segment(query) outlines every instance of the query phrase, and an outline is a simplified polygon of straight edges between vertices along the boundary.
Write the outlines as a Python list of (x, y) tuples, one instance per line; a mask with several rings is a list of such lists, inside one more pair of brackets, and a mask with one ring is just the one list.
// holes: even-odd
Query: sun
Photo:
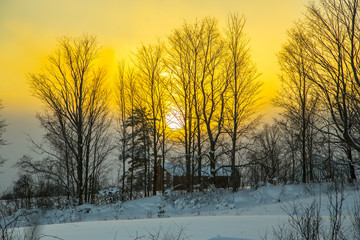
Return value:
[(167, 124), (172, 130), (178, 130), (182, 128), (183, 126), (180, 116), (180, 113), (179, 113), (175, 110), (171, 111), (167, 117), (166, 116)]

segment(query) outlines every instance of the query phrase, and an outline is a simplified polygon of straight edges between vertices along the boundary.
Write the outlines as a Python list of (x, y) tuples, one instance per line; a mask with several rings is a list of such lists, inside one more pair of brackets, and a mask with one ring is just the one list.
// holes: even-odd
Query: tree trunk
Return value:
[(153, 190), (153, 195), (157, 195), (157, 190), (158, 170), (158, 163), (157, 142), (156, 135), (157, 133), (155, 125), (156, 123), (154, 119), (154, 129), (153, 144), (154, 160), (153, 177), (153, 187), (152, 192)]
[(347, 157), (349, 161), (349, 169), (350, 177), (349, 182), (357, 181), (356, 180), (357, 178), (356, 177), (355, 168), (353, 163), (352, 150), (350, 146), (347, 146)]
[[(236, 162), (236, 135), (237, 131), (234, 131), (233, 134), (232, 141), (231, 158), (231, 178), (232, 188), (232, 192), (237, 192), (239, 186), (238, 185), (238, 174), (235, 172), (237, 171), (235, 166)], [(234, 128), (236, 128), (236, 124), (234, 122)]]
[(82, 205), (83, 203), (83, 161), (82, 154), (83, 156), (82, 139), (80, 135), (78, 145), (77, 168), (77, 191), (78, 205)]
[[(301, 141), (302, 153), (302, 182), (305, 183), (307, 182), (307, 167), (306, 146), (306, 142), (305, 121), (306, 120), (302, 119), (302, 137)], [(303, 117), (304, 115), (304, 105), (303, 108)]]
[(163, 137), (162, 150), (162, 193), (165, 193), (165, 180), (166, 182), (165, 176), (166, 178), (165, 169), (166, 169), (165, 166), (165, 133), (163, 133)]
[(212, 182), (216, 188), (216, 168), (215, 151), (215, 145), (214, 143), (210, 143), (210, 150), (209, 154), (210, 160), (210, 169), (211, 175), (213, 182)]

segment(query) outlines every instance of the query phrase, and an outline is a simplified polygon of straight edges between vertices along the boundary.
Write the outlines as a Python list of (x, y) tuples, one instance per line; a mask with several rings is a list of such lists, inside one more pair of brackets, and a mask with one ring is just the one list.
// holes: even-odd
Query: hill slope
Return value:
[[(219, 190), (214, 192), (181, 194), (176, 192), (170, 192), (165, 195), (139, 199), (122, 203), (109, 204), (101, 206), (87, 205), (60, 210), (56, 209), (33, 213), (28, 215), (28, 219), (35, 219), (37, 214), (41, 213), (41, 218), (37, 217), (40, 231), (44, 235), (49, 235), (64, 239), (172, 239), (162, 237), (179, 234), (186, 239), (234, 240), (257, 239), (272, 231), (273, 226), (281, 225), (287, 222), (288, 216), (282, 209), (286, 208), (290, 210), (297, 206), (310, 206), (316, 198), (319, 204), (320, 215), (324, 217), (325, 222), (329, 215), (329, 193), (333, 201), (336, 196), (331, 183), (322, 184), (308, 184), (262, 187), (256, 190), (241, 190), (234, 194), (229, 191)], [(349, 213), (357, 199), (358, 184), (353, 185), (346, 185), (344, 189), (343, 216), (346, 216), (344, 223), (345, 227), (350, 225)], [(151, 234), (161, 234), (160, 238), (151, 238)], [(41, 239), (55, 239), (49, 236)], [(25, 220), (19, 224), (26, 225)]]

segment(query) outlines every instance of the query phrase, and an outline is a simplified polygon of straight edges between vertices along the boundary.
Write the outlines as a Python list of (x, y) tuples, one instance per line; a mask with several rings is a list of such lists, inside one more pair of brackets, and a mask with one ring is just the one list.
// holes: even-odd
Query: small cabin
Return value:
[[(168, 189), (168, 188), (172, 187), (172, 176), (168, 170), (164, 168), (163, 167), (159, 162), (157, 169), (157, 174), (158, 172), (157, 179), (157, 188), (156, 186), (157, 191), (162, 191), (164, 186), (164, 189)], [(150, 186), (153, 186), (153, 170), (149, 175), (149, 180)], [(164, 175), (164, 179), (163, 177)], [(166, 167), (166, 164), (165, 165)], [(164, 185), (163, 184), (164, 182)]]
[[(164, 168), (159, 165), (158, 170), (158, 176), (157, 187), (158, 191), (162, 190), (162, 177), (163, 171), (165, 178), (165, 189), (170, 187), (174, 187), (174, 190), (185, 190), (187, 181), (186, 176), (186, 166), (182, 164), (176, 164), (166, 163)], [(195, 169), (192, 181), (193, 183), (193, 188), (206, 188), (210, 186), (215, 181), (213, 181), (209, 165), (203, 165), (201, 169), (201, 178), (198, 174), (198, 169)], [(217, 165), (215, 169), (216, 170), (215, 183), (216, 188), (227, 188), (231, 187), (231, 166), (223, 166)]]

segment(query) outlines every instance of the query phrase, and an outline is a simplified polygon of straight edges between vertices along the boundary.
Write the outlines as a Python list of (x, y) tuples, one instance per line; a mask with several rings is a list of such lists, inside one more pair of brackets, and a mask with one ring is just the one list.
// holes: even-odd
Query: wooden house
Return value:
[[(163, 182), (162, 180), (163, 172), (165, 177), (164, 181), (164, 185), (165, 189), (172, 187), (176, 190), (185, 190), (187, 184), (185, 165), (181, 164), (174, 164), (166, 163), (164, 168), (159, 163), (158, 169), (157, 188), (158, 192), (162, 190)], [(198, 171), (193, 172), (195, 173), (192, 180), (193, 185), (193, 189), (200, 188), (208, 188), (214, 181), (212, 178), (209, 165), (203, 165), (201, 172), (201, 177), (197, 176)], [(220, 188), (227, 188), (231, 187), (231, 168), (228, 166), (216, 166), (217, 171), (215, 179), (215, 187)], [(151, 178), (150, 182), (152, 185), (153, 173), (149, 173)]]
[[(172, 176), (169, 171), (167, 171), (159, 162), (157, 169), (157, 174), (158, 172), (157, 179), (157, 188), (156, 186), (157, 191), (162, 191), (164, 186), (164, 190), (168, 189), (168, 188), (172, 187)], [(153, 182), (153, 170), (149, 175), (149, 182), (152, 190)], [(163, 178), (164, 175), (164, 180)], [(164, 185), (163, 184), (164, 182)]]

